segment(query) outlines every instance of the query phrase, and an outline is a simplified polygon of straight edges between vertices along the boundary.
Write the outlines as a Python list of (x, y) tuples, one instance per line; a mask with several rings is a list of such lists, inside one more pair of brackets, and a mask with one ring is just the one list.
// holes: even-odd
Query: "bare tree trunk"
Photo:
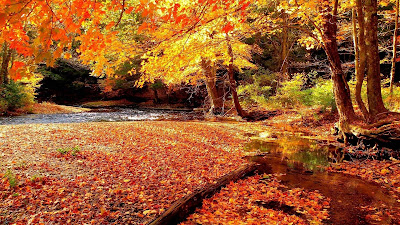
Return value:
[(242, 108), (239, 101), (237, 91), (236, 92), (237, 86), (236, 81), (234, 77), (234, 67), (233, 69), (234, 57), (232, 47), (229, 36), (230, 35), (226, 34), (226, 39), (228, 47), (228, 54), (230, 58), (230, 62), (228, 68), (228, 73), (232, 96), (236, 110), (239, 116), (243, 118), (247, 116), (247, 114)]
[(153, 89), (154, 95), (154, 103), (160, 103), (160, 101), (158, 95), (157, 89)]
[(365, 33), (367, 60), (367, 87), (368, 103), (369, 111), (371, 119), (380, 113), (387, 112), (382, 99), (381, 90), (380, 65), (380, 60), (378, 46), (378, 25), (377, 4), (377, 0), (364, 0), (365, 9)]
[(395, 75), (396, 62), (397, 52), (397, 48), (398, 40), (397, 42), (398, 30), (398, 26), (399, 8), (399, 0), (396, 0), (396, 4), (395, 23), (395, 27), (393, 37), (393, 51), (392, 64), (390, 76), (390, 99), (392, 98), (394, 81)]
[(210, 112), (213, 114), (221, 114), (223, 110), (223, 102), (218, 93), (216, 86), (216, 72), (215, 67), (209, 59), (205, 59), (203, 58), (201, 62), (201, 67), (203, 71), (203, 73), (206, 79), (205, 80), (208, 95), (210, 99), (211, 109), (210, 107)]
[(341, 64), (340, 58), (338, 52), (338, 48), (336, 36), (337, 34), (337, 21), (336, 17), (337, 7), (337, 0), (335, 1), (335, 5), (333, 11), (329, 5), (329, 0), (325, 0), (326, 9), (324, 10), (323, 15), (324, 20), (323, 31), (324, 36), (323, 37), (324, 47), (329, 60), (330, 66), (332, 73), (332, 78), (334, 89), (334, 93), (340, 119), (340, 123), (345, 124), (350, 121), (356, 118), (355, 115), (354, 110), (350, 96), (350, 91), (342, 69)]
[[(365, 28), (362, 5), (361, 0), (356, 0), (356, 9), (353, 8), (352, 12), (353, 34), (354, 45), (355, 57), (355, 67), (356, 83), (355, 96), (356, 102), (362, 114), (365, 121), (369, 122), (369, 113), (362, 99), (361, 95), (362, 87), (365, 75), (366, 60), (365, 43), (365, 34), (364, 36)], [(359, 31), (357, 32), (356, 17), (359, 25)], [(356, 10), (357, 12), (357, 18), (356, 15)]]
[(9, 48), (6, 42), (3, 45), (2, 58), (2, 62), (0, 70), (0, 84), (5, 84), (9, 83), (8, 74), (9, 64), (11, 59), (12, 53), (12, 49), (9, 49)]

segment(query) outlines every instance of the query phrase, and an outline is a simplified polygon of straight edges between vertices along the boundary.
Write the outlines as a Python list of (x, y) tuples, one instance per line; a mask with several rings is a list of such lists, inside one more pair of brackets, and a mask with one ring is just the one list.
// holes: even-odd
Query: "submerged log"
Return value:
[(197, 207), (201, 206), (203, 199), (211, 197), (223, 187), (230, 183), (236, 181), (252, 174), (256, 171), (259, 165), (256, 163), (250, 163), (243, 166), (232, 172), (227, 174), (220, 178), (215, 182), (197, 190), (172, 204), (170, 208), (157, 218), (147, 224), (152, 225), (177, 224), (185, 220), (190, 214), (194, 212)]

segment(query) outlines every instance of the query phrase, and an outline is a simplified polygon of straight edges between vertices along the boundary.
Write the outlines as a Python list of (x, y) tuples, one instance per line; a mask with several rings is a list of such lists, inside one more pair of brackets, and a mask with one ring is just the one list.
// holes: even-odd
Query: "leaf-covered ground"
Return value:
[(238, 182), (229, 184), (227, 187), (222, 189), (219, 193), (203, 202), (203, 207), (189, 217), (182, 225), (209, 224), (320, 224), (329, 217), (328, 208), (329, 210), (329, 200), (323, 196), (317, 191), (305, 191), (299, 188), (291, 189), (280, 183), (276, 175), (268, 175), (264, 174), (264, 176), (254, 176)]
[[(274, 131), (297, 132), (292, 126), (278, 121), (268, 121), (264, 123), (243, 123), (149, 121), (145, 122), (58, 124), (12, 125), (0, 126), (0, 224), (60, 224), (143, 224), (153, 219), (164, 211), (176, 200), (236, 169), (245, 163), (243, 147), (251, 135), (262, 136), (268, 132), (271, 137)], [(205, 201), (203, 207), (189, 217), (185, 224), (201, 223), (206, 224), (319, 224), (329, 217), (329, 200), (318, 192), (288, 187), (280, 183), (276, 174), (251, 177), (229, 185), (212, 198)], [(390, 162), (366, 161), (337, 164), (331, 167), (332, 171), (346, 173), (379, 183), (393, 192), (393, 198), (399, 199), (400, 187), (399, 164)], [(365, 210), (371, 215), (370, 221), (379, 223), (382, 213), (400, 216), (399, 212), (388, 212), (373, 208)], [(330, 129), (326, 126), (318, 129), (310, 129), (310, 135), (319, 136)]]
[(47, 124), (29, 125), (0, 126), (1, 149), (0, 212), (0, 224), (8, 223), (31, 224), (54, 224), (62, 222), (73, 223), (117, 223), (143, 223), (161, 213), (175, 201), (196, 189), (239, 167), (245, 162), (241, 157), (242, 144), (246, 139), (235, 134), (239, 133), (231, 126), (225, 126), (218, 123), (154, 122), (132, 122), (126, 123)]

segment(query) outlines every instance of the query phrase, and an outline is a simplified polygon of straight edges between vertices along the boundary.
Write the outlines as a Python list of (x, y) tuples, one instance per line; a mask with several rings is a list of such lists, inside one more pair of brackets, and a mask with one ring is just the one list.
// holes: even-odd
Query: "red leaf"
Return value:
[(25, 63), (19, 61), (15, 61), (13, 64), (13, 70), (17, 70), (22, 67), (25, 66)]
[(249, 6), (250, 2), (248, 2), (244, 4), (241, 8), (242, 11), (243, 9), (243, 11)]
[(129, 14), (133, 11), (134, 7), (130, 7), (125, 11), (128, 15)]
[(222, 29), (223, 32), (227, 33), (232, 30), (233, 30), (234, 26), (230, 23), (232, 22), (227, 22), (229, 23), (225, 25)]
[(11, 75), (11, 79), (15, 81), (17, 81), (21, 79), (22, 77), (22, 76), (18, 71), (17, 73), (13, 75), (9, 74)]

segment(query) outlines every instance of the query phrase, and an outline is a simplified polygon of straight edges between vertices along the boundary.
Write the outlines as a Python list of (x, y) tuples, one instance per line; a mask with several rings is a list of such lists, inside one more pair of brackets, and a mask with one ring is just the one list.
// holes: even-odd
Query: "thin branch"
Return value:
[(123, 0), (122, 5), (122, 9), (118, 20), (114, 27), (118, 26), (122, 19), (123, 15), (125, 11), (125, 0)]

